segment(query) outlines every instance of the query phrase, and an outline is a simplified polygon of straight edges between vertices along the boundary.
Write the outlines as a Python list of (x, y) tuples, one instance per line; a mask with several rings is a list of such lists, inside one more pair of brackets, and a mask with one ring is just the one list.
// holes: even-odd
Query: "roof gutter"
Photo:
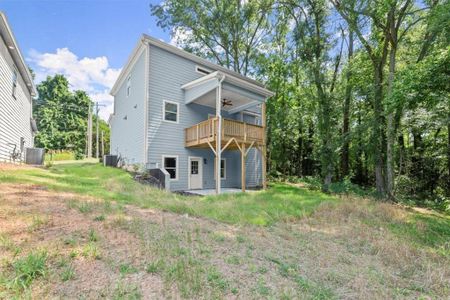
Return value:
[(6, 17), (4, 13), (0, 11), (0, 33), (3, 38), (14, 61), (21, 75), (25, 82), (30, 93), (33, 97), (37, 95), (36, 87), (33, 81), (33, 78), (26, 64), (20, 51), (16, 41), (9, 25)]

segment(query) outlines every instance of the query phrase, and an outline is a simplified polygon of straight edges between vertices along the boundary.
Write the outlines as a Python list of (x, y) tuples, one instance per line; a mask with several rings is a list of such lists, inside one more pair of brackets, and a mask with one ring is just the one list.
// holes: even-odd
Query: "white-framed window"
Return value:
[(221, 159), (220, 176), (220, 178), (224, 180), (225, 178), (226, 180), (226, 159)]
[(163, 167), (170, 175), (170, 179), (173, 180), (178, 180), (178, 156), (168, 155), (163, 155), (162, 158), (162, 163)]
[(177, 123), (179, 122), (179, 104), (175, 102), (164, 100), (163, 103), (163, 115), (164, 121), (168, 122)]
[(14, 67), (13, 69), (12, 84), (12, 95), (15, 99), (16, 98), (16, 94), (17, 86), (18, 76), (17, 71)]
[(131, 76), (132, 75), (128, 76), (127, 80), (126, 89), (126, 93), (127, 97), (129, 97), (131, 92)]
[(201, 74), (203, 75), (207, 75), (211, 73), (212, 73), (212, 71), (208, 69), (197, 65), (195, 68), (195, 70), (196, 72)]

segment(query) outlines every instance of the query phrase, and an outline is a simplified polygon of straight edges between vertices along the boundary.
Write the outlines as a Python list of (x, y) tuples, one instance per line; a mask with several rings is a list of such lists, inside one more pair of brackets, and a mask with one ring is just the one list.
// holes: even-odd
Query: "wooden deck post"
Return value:
[(199, 124), (197, 124), (196, 129), (196, 136), (197, 138), (196, 137), (197, 143), (198, 145), (199, 141)]
[(218, 78), (219, 82), (216, 91), (216, 119), (217, 124), (216, 129), (216, 159), (215, 163), (216, 167), (215, 177), (216, 181), (216, 194), (220, 194), (221, 190), (221, 179), (220, 175), (221, 167), (221, 154), (222, 148), (221, 150), (222, 130), (221, 105), (221, 84), (224, 78), (223, 76), (222, 78)]
[(266, 171), (267, 166), (267, 162), (266, 143), (266, 102), (262, 103), (261, 112), (262, 117), (263, 135), (263, 144), (261, 148), (262, 156), (262, 179), (263, 189), (266, 189), (267, 187), (266, 175), (267, 169)]
[(245, 192), (246, 190), (246, 176), (245, 159), (246, 155), (245, 143), (242, 143), (241, 149), (241, 182), (242, 192)]

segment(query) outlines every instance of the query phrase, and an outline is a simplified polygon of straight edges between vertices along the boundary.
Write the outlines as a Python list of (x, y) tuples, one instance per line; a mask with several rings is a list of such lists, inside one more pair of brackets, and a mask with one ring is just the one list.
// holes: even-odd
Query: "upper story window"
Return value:
[(127, 78), (126, 93), (127, 97), (130, 96), (131, 90), (131, 75)]
[(212, 73), (212, 71), (208, 69), (198, 66), (196, 66), (195, 69), (196, 72), (204, 75), (208, 75), (208, 74)]
[(176, 123), (178, 123), (179, 105), (178, 103), (165, 100), (163, 104), (163, 115), (164, 121)]
[(17, 83), (18, 79), (18, 75), (16, 69), (13, 69), (12, 86), (12, 95), (15, 99), (16, 97)]

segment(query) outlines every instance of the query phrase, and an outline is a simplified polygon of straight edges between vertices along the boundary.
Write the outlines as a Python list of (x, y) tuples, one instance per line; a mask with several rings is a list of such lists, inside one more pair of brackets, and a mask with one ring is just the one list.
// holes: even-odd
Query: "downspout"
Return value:
[(221, 95), (222, 83), (225, 79), (225, 74), (219, 73), (217, 78), (219, 79), (218, 86), (216, 92), (216, 114), (217, 122), (216, 145), (216, 194), (220, 194), (221, 190), (221, 178), (220, 174), (221, 164), (221, 150), (222, 152), (221, 145), (222, 128), (221, 107)]

